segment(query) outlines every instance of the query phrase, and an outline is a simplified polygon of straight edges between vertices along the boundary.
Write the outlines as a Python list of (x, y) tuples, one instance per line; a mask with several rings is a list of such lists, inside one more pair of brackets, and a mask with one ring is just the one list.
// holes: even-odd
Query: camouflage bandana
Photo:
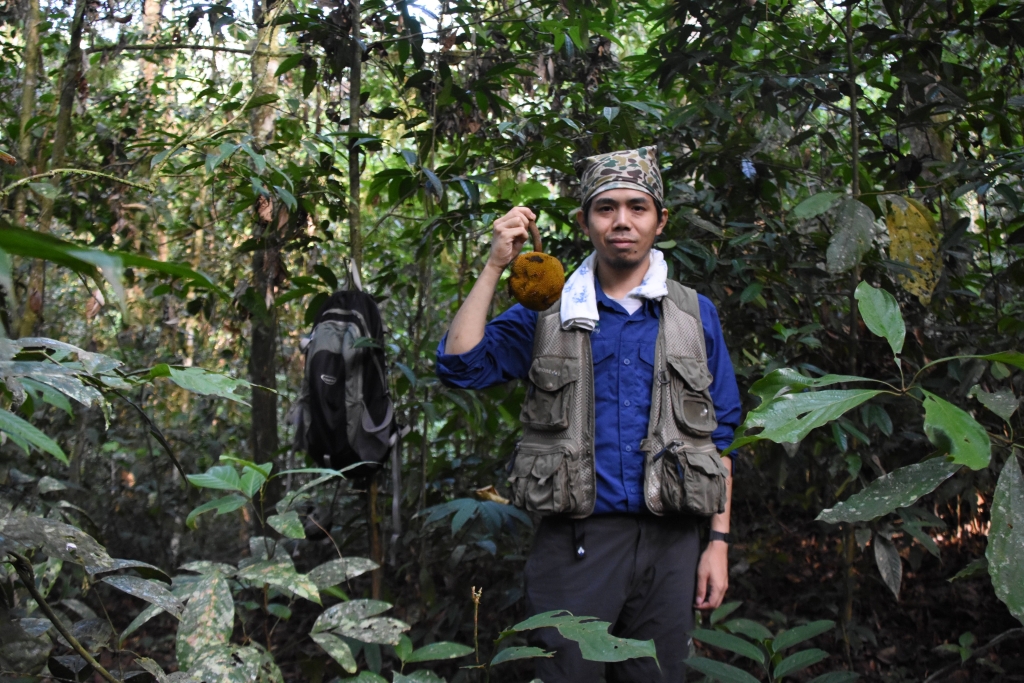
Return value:
[(588, 157), (577, 163), (576, 168), (581, 187), (581, 205), (583, 206), (598, 193), (614, 189), (635, 189), (649, 194), (659, 203), (663, 203), (663, 185), (657, 161), (658, 150), (656, 145), (630, 150), (626, 150)]

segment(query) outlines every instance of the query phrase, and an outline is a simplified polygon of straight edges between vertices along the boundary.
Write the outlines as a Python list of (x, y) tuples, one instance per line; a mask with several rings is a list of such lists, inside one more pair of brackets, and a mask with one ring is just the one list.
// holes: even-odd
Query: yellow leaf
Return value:
[(489, 485), (489, 486), (478, 489), (475, 492), (476, 496), (481, 500), (490, 501), (502, 504), (509, 504), (509, 500), (500, 495), (493, 485)]
[(898, 280), (905, 290), (916, 296), (923, 305), (928, 305), (941, 274), (942, 264), (939, 252), (940, 239), (937, 226), (929, 210), (917, 200), (890, 195), (882, 195), (880, 200), (888, 203), (886, 224), (890, 238), (889, 254), (891, 259), (909, 265), (915, 271), (908, 275), (899, 275)]

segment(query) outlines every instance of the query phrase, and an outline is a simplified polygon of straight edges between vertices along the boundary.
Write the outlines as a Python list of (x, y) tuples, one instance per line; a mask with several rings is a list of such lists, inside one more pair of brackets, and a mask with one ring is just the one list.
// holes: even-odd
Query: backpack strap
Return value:
[(702, 332), (699, 336), (699, 342), (706, 359), (707, 354), (703, 332), (703, 324), (701, 318), (699, 302), (697, 294), (694, 289), (687, 287), (676, 281), (667, 279), (668, 297), (682, 312), (686, 313), (696, 319), (700, 324), (700, 328)]

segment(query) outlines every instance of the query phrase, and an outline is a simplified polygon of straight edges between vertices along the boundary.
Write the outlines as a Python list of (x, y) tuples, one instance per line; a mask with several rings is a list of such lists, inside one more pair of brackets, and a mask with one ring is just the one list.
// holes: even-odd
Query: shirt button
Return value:
[(632, 450), (633, 450), (631, 445), (626, 445), (624, 449), (627, 452), (632, 452)]
[(627, 358), (623, 360), (624, 365), (630, 365), (631, 360)]
[(627, 399), (627, 400), (624, 401), (624, 406), (628, 407), (631, 405), (631, 401)]

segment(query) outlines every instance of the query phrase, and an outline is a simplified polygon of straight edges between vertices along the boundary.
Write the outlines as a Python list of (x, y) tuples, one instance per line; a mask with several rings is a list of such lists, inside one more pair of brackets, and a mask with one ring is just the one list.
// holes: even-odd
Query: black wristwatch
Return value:
[(723, 541), (728, 544), (732, 542), (731, 534), (712, 530), (709, 531), (708, 540), (709, 542), (714, 541)]

